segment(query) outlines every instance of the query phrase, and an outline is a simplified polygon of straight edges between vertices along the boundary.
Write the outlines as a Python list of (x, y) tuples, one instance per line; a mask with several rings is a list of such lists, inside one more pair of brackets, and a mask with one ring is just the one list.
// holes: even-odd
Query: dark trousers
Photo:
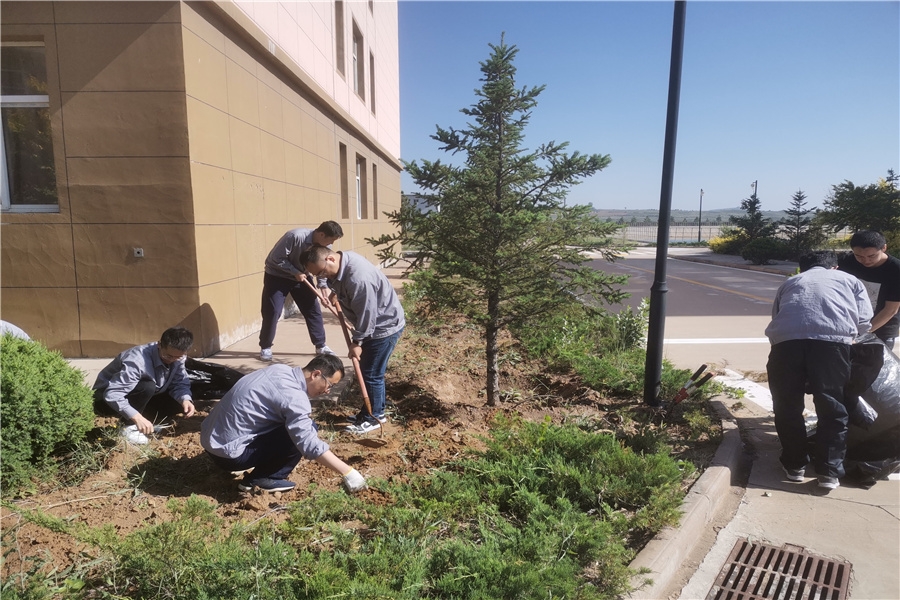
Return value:
[(776, 430), (782, 447), (781, 462), (788, 469), (803, 468), (809, 461), (805, 423), (802, 413), (804, 409), (804, 393), (807, 387), (812, 395), (818, 419), (814, 446), (816, 474), (833, 477), (842, 477), (844, 473), (843, 463), (846, 453), (848, 414), (843, 401), (843, 391), (850, 378), (850, 345), (816, 340), (792, 340), (772, 345), (767, 364), (768, 381), (773, 401)]
[(302, 456), (289, 435), (285, 427), (280, 427), (256, 437), (245, 449), (242, 455), (236, 458), (224, 458), (207, 453), (216, 465), (228, 472), (241, 471), (253, 468), (253, 472), (244, 478), (249, 481), (265, 478), (286, 479), (301, 460)]
[(303, 282), (284, 278), (265, 273), (261, 304), (262, 326), (260, 331), (259, 344), (261, 348), (271, 348), (276, 334), (277, 322), (283, 311), (285, 300), (288, 294), (293, 298), (298, 308), (305, 319), (311, 342), (317, 348), (324, 345), (326, 340), (321, 310), (317, 295)]
[[(140, 380), (132, 391), (126, 394), (126, 398), (131, 406), (141, 414), (152, 421), (158, 416), (170, 416), (182, 411), (183, 407), (166, 392), (156, 393), (156, 383), (149, 380)], [(94, 390), (93, 401), (94, 413), (99, 416), (118, 416), (130, 425), (131, 421), (121, 414), (106, 402), (103, 396), (104, 390)]]

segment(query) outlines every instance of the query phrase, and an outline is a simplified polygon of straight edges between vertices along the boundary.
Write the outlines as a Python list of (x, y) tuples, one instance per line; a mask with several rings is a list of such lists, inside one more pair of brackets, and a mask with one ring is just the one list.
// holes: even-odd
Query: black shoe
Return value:
[(278, 492), (289, 491), (297, 485), (293, 482), (286, 480), (267, 478), (247, 479), (237, 485), (240, 491), (249, 492), (255, 487), (268, 492)]

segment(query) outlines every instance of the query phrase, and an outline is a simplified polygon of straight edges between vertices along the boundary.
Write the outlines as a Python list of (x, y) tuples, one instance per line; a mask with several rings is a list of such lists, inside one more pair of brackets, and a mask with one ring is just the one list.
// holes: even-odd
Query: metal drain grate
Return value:
[(739, 538), (705, 600), (846, 600), (848, 591), (852, 564), (809, 554), (801, 547), (787, 544), (781, 548), (763, 544), (749, 542), (746, 538)]

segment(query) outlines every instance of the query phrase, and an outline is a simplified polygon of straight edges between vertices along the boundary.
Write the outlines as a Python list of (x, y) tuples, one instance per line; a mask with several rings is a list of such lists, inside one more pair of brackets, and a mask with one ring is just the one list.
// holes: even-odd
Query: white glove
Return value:
[(367, 489), (367, 484), (365, 478), (355, 469), (353, 469), (342, 477), (342, 485), (345, 491), (349, 493), (355, 493)]

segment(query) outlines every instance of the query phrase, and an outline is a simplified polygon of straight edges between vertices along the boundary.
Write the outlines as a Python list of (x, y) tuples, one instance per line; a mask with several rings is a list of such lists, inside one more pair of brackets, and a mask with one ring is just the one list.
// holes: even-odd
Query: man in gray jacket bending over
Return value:
[(362, 256), (351, 251), (335, 252), (322, 246), (315, 246), (301, 256), (301, 261), (309, 273), (318, 278), (326, 277), (332, 292), (331, 301), (338, 301), (353, 329), (350, 357), (358, 359), (368, 395), (371, 401), (373, 414), (369, 414), (364, 407), (355, 417), (349, 419), (354, 423), (347, 429), (352, 433), (363, 434), (378, 428), (380, 423), (385, 423), (385, 373), (389, 359), (405, 327), (405, 314), (395, 290), (385, 275)]
[(242, 377), (225, 395), (201, 424), (201, 445), (216, 464), (226, 471), (249, 471), (238, 486), (241, 491), (251, 491), (254, 487), (271, 492), (283, 492), (294, 488), (296, 484), (286, 479), (303, 457), (329, 468), (342, 476), (344, 488), (351, 493), (365, 489), (366, 483), (361, 474), (334, 455), (327, 444), (318, 437), (316, 424), (312, 421), (310, 398), (327, 393), (345, 375), (341, 359), (334, 355), (323, 354), (317, 356), (301, 369), (281, 364), (273, 365)]
[(837, 262), (834, 252), (812, 252), (799, 258), (800, 274), (787, 279), (777, 290), (772, 309), (773, 317), (765, 332), (772, 345), (767, 364), (768, 381), (772, 397), (776, 429), (782, 448), (780, 459), (788, 481), (802, 482), (809, 459), (807, 452), (807, 436), (803, 414), (805, 389), (810, 387), (818, 419), (815, 440), (815, 467), (819, 487), (831, 490), (839, 487), (839, 478), (843, 476), (849, 416), (844, 401), (844, 389), (850, 378), (851, 366), (851, 344), (856, 336), (869, 330), (873, 312), (866, 290), (860, 281), (850, 274), (835, 270)]

